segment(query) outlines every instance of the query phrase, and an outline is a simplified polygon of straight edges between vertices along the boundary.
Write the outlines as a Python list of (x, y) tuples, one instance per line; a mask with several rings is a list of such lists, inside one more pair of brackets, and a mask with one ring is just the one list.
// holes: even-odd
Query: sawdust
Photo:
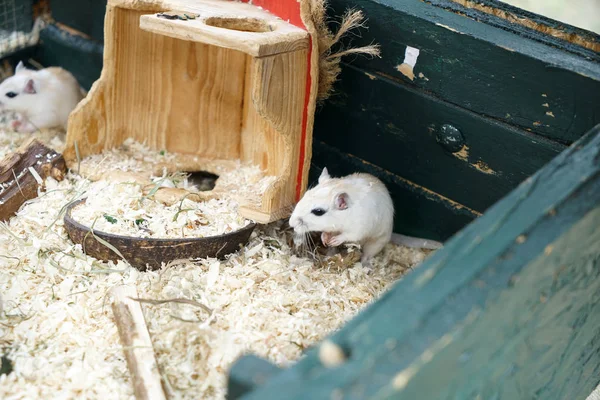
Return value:
[(215, 236), (236, 231), (248, 225), (251, 221), (239, 216), (237, 212), (237, 203), (230, 199), (212, 199), (208, 201), (198, 202), (185, 198), (178, 204), (167, 206), (149, 197), (144, 196), (140, 185), (100, 181), (91, 185), (87, 192), (87, 201), (73, 209), (72, 216), (78, 222), (88, 227), (94, 226), (97, 231), (132, 237), (157, 238), (182, 238)]
[[(404, 274), (423, 261), (428, 252), (389, 245), (374, 261), (370, 272), (352, 257), (338, 257), (335, 263), (317, 263), (296, 254), (290, 246), (291, 234), (284, 223), (280, 222), (257, 228), (244, 248), (222, 261), (209, 259), (196, 262), (182, 261), (168, 265), (157, 271), (139, 272), (122, 261), (104, 263), (87, 256), (67, 238), (61, 217), (64, 206), (74, 199), (84, 197), (87, 190), (103, 182), (94, 182), (70, 172), (62, 182), (47, 179), (45, 193), (30, 201), (6, 224), (0, 225), (0, 292), (3, 302), (3, 311), (0, 315), (0, 354), (6, 354), (13, 364), (13, 373), (0, 376), (0, 399), (62, 398), (94, 399), (107, 398), (134, 399), (133, 392), (117, 331), (106, 296), (110, 288), (124, 284), (136, 287), (140, 298), (153, 299), (186, 298), (204, 304), (214, 311), (210, 319), (202, 309), (184, 304), (142, 305), (161, 370), (171, 396), (184, 399), (221, 399), (225, 397), (227, 371), (232, 362), (243, 353), (252, 352), (284, 367), (296, 362), (304, 350), (341, 326), (379, 296)], [(123, 156), (122, 163), (132, 162)]]
[[(221, 168), (213, 190), (215, 197), (198, 202), (196, 197), (184, 197), (173, 204), (166, 204), (156, 199), (154, 195), (160, 188), (183, 189), (189, 193), (200, 193), (199, 188), (189, 182), (188, 175), (177, 172), (169, 175), (165, 169), (161, 176), (153, 176), (151, 167), (163, 163), (174, 163), (178, 156), (164, 151), (154, 151), (146, 146), (129, 139), (119, 148), (88, 157), (81, 162), (82, 174), (89, 173), (99, 180), (90, 184), (87, 190), (87, 201), (73, 209), (72, 215), (75, 220), (89, 227), (93, 225), (97, 231), (134, 237), (174, 238), (215, 236), (236, 231), (252, 223), (238, 214), (238, 209), (241, 204), (247, 204), (249, 199), (259, 198), (275, 180), (275, 176), (265, 176), (257, 166), (237, 162), (233, 163), (234, 168)], [(121, 174), (121, 181), (115, 181), (115, 174), (106, 173), (109, 165), (111, 172), (120, 171), (130, 174)]]
[(48, 129), (40, 130), (34, 133), (18, 133), (9, 129), (10, 123), (18, 118), (16, 114), (11, 112), (0, 113), (0, 159), (3, 159), (7, 155), (14, 152), (19, 147), (31, 138), (35, 136), (39, 141), (52, 148), (59, 153), (63, 151), (65, 147), (65, 132), (59, 129)]

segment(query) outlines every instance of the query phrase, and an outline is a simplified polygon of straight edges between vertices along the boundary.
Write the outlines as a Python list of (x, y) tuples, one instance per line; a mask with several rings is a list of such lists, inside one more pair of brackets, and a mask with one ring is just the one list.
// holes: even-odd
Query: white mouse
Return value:
[(23, 119), (13, 122), (13, 128), (19, 132), (33, 132), (39, 129), (61, 127), (66, 130), (69, 115), (83, 97), (82, 89), (73, 75), (69, 72), (59, 67), (51, 67), (39, 70), (32, 70), (25, 67), (23, 63), (19, 61), (14, 75), (4, 80), (0, 85), (0, 110), (6, 110), (15, 111), (21, 115)]
[(371, 259), (381, 251), (389, 241), (409, 247), (416, 247), (434, 249), (442, 247), (441, 243), (429, 240), (410, 237), (393, 233), (394, 207), (391, 197), (385, 185), (374, 176), (364, 173), (356, 173), (340, 178), (332, 178), (324, 167), (316, 186), (308, 190), (296, 206), (288, 222), (297, 235), (303, 238), (310, 232), (322, 232), (321, 239), (325, 245), (335, 247), (347, 242), (360, 243), (362, 250), (361, 262), (365, 265), (369, 265)]

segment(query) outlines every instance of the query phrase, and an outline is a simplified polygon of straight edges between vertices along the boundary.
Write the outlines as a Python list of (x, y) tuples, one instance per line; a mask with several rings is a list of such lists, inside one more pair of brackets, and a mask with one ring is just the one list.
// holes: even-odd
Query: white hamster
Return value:
[(69, 115), (83, 97), (83, 92), (77, 81), (71, 73), (59, 67), (49, 67), (38, 71), (26, 68), (23, 63), (19, 61), (14, 75), (4, 80), (0, 85), (0, 110), (6, 110), (15, 111), (21, 115), (23, 119), (13, 122), (13, 128), (19, 132), (33, 132), (39, 129), (62, 127), (66, 130)]
[(381, 251), (389, 241), (411, 247), (429, 248), (433, 249), (442, 247), (441, 243), (425, 239), (420, 239), (392, 233), (393, 229), (394, 209), (391, 197), (385, 185), (378, 179), (370, 174), (362, 173), (357, 173), (340, 178), (332, 178), (325, 167), (318, 181), (318, 185), (308, 190), (296, 206), (290, 218), (289, 223), (296, 233), (303, 236), (310, 232), (322, 232), (321, 238), (324, 244), (335, 247), (347, 242), (352, 242), (360, 244), (362, 249), (362, 263), (369, 265), (371, 259)]

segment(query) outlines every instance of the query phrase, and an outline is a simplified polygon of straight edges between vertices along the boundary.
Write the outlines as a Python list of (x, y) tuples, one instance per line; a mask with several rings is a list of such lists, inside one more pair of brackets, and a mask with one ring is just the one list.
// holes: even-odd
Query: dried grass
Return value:
[(311, 0), (311, 15), (317, 31), (317, 35), (319, 56), (319, 83), (318, 88), (317, 101), (322, 102), (332, 94), (333, 86), (341, 71), (340, 64), (342, 57), (353, 54), (356, 55), (380, 56), (380, 49), (378, 43), (360, 47), (350, 47), (344, 48), (340, 46), (337, 50), (334, 50), (334, 46), (339, 43), (341, 39), (354, 30), (365, 27), (365, 20), (362, 11), (350, 9), (346, 11), (336, 32), (332, 32), (329, 28), (331, 21), (327, 19), (327, 0)]

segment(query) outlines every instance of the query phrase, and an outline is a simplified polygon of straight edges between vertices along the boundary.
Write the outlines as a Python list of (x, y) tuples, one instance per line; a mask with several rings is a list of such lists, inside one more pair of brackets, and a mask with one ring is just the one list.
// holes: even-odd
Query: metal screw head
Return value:
[(442, 147), (448, 151), (453, 153), (457, 152), (461, 150), (465, 144), (464, 138), (461, 132), (457, 128), (452, 125), (448, 124), (443, 124), (436, 134), (436, 140)]

